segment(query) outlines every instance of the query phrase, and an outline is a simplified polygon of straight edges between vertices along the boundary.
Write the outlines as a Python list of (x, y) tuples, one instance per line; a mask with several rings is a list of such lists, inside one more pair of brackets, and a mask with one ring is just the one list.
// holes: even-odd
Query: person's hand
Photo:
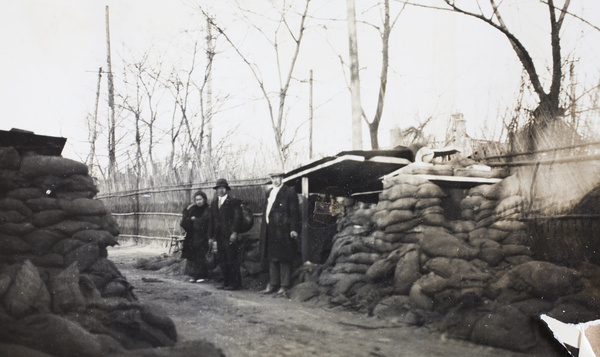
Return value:
[(193, 221), (196, 219), (195, 215), (194, 217), (193, 215), (190, 219)]
[(230, 241), (231, 243), (235, 243), (237, 241), (238, 235), (236, 232), (233, 232), (230, 237)]
[(298, 233), (295, 231), (291, 231), (290, 234), (291, 238), (296, 239), (298, 238)]
[(194, 203), (190, 204), (187, 208), (188, 210), (192, 208), (195, 204), (196, 203)]

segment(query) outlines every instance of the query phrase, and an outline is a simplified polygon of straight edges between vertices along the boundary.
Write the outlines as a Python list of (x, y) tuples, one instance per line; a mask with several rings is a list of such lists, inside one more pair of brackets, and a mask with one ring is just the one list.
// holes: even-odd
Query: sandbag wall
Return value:
[[(446, 194), (441, 188), (426, 179), (414, 175), (400, 174), (383, 180), (384, 188), (377, 205), (360, 205), (340, 221), (340, 231), (334, 238), (332, 252), (319, 279), (319, 286), (337, 302), (371, 304), (369, 311), (375, 315), (390, 317), (408, 324), (426, 324), (453, 337), (493, 346), (522, 351), (538, 346), (540, 342), (540, 325), (535, 322), (541, 312), (564, 321), (581, 322), (600, 318), (600, 291), (596, 287), (599, 270), (594, 266), (585, 273), (534, 259), (528, 245), (527, 225), (520, 221), (523, 201), (510, 177), (494, 185), (479, 185), (469, 190), (456, 209), (461, 211), (461, 220), (448, 221), (441, 206)], [(374, 294), (380, 297), (374, 302)]]
[(21, 155), (13, 148), (0, 148), (0, 355), (15, 355), (98, 356), (131, 349), (173, 345), (177, 338), (174, 323), (161, 312), (139, 303), (133, 294), (131, 285), (108, 258), (106, 247), (117, 244), (118, 226), (102, 203), (94, 198), (98, 191), (84, 164), (60, 157), (29, 154)]

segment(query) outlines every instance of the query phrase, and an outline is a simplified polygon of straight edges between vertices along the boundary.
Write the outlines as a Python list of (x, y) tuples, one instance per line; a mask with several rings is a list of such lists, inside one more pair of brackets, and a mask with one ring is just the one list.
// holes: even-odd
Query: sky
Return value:
[[(131, 0), (127, 1), (37, 0), (1, 1), (0, 9), (0, 130), (15, 128), (33, 131), (39, 135), (62, 136), (68, 139), (63, 155), (75, 159), (83, 159), (88, 152), (86, 118), (94, 109), (99, 67), (106, 68), (105, 6), (109, 5), (113, 71), (118, 72), (122, 58), (146, 51), (175, 56), (186, 49), (175, 43), (184, 31), (198, 27), (198, 15), (190, 1)], [(388, 131), (395, 127), (407, 127), (430, 116), (434, 116), (440, 125), (433, 125), (431, 130), (443, 133), (450, 116), (461, 112), (467, 121), (469, 136), (498, 138), (503, 126), (494, 118), (512, 107), (521, 76), (521, 67), (507, 41), (498, 33), (474, 20), (420, 8), (410, 8), (403, 13), (393, 31), (387, 100), (379, 138), (382, 145), (390, 145)], [(296, 101), (290, 100), (291, 110), (305, 119), (308, 105), (308, 84), (304, 88), (310, 69), (314, 70), (314, 139), (315, 151), (324, 155), (350, 149), (350, 109), (348, 92), (339, 58), (348, 52), (344, 22), (332, 22), (326, 37), (320, 31), (307, 32), (299, 64), (296, 69)], [(229, 88), (242, 106), (231, 104), (221, 120), (228, 125), (239, 126), (248, 143), (271, 129), (265, 117), (264, 106), (260, 101), (249, 102), (257, 88), (247, 68), (234, 66), (235, 54), (223, 52), (222, 67), (215, 69), (216, 92)], [(578, 52), (579, 83), (598, 81), (600, 69), (599, 31), (571, 20), (566, 25), (563, 50), (567, 53)], [(359, 42), (363, 103), (367, 116), (371, 116), (375, 106), (380, 47), (375, 31), (365, 30), (359, 34)], [(524, 15), (537, 0), (521, 1), (513, 10), (522, 15), (508, 25), (522, 33), (538, 67), (542, 71), (548, 57), (547, 32), (543, 25), (544, 17)], [(233, 0), (209, 3), (218, 20), (226, 26), (242, 49), (253, 52), (256, 60), (267, 60), (270, 55), (258, 38), (241, 30), (241, 23), (233, 19)], [(596, 26), (600, 26), (600, 7), (594, 0), (572, 1), (571, 10), (584, 15)], [(324, 18), (345, 15), (345, 2), (313, 1), (315, 13)], [(104, 77), (101, 90), (100, 114), (106, 116), (106, 85)], [(363, 145), (368, 148), (367, 129), (363, 127)], [(246, 7), (261, 12), (257, 0)], [(268, 139), (256, 145), (270, 145)]]

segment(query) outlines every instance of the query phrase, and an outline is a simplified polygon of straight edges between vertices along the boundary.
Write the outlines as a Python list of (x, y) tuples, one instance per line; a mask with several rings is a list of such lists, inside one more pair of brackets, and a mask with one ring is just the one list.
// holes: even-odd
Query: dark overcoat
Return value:
[(242, 221), (242, 214), (239, 200), (228, 195), (228, 196), (219, 209), (218, 204), (218, 200), (216, 195), (210, 205), (210, 215), (209, 236), (215, 238), (219, 242), (229, 244), (229, 238), (233, 232), (239, 232)]
[[(287, 263), (291, 263), (295, 261), (299, 250), (298, 241), (290, 237), (290, 232), (295, 231), (300, 235), (301, 227), (300, 212), (298, 196), (293, 188), (283, 184), (276, 197), (269, 214), (269, 224), (264, 218), (260, 236), (261, 255), (263, 263), (275, 260)], [(263, 212), (263, 217), (266, 217), (267, 204), (266, 203)], [(266, 193), (267, 202), (272, 189)]]
[[(196, 251), (203, 251), (205, 253), (208, 249), (209, 210), (207, 204), (201, 207), (194, 204), (190, 207), (185, 208), (182, 213), (182, 220), (180, 225), (186, 233), (184, 238), (182, 250), (182, 258), (193, 260), (197, 257)], [(191, 217), (195, 217), (194, 221)]]

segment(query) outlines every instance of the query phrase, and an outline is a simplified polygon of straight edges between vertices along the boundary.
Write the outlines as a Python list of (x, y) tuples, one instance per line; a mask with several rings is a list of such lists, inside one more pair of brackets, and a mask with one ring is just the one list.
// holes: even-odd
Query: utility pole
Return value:
[(92, 169), (96, 150), (96, 143), (98, 132), (97, 134), (98, 112), (99, 101), (100, 95), (100, 91), (102, 75), (102, 67), (100, 67), (98, 73), (97, 91), (96, 94), (95, 109), (93, 119), (93, 123), (89, 126), (90, 134), (89, 132), (90, 148), (89, 161), (88, 166)]
[(309, 102), (309, 160), (311, 160), (313, 156), (313, 71), (311, 68), (310, 72), (309, 87), (310, 85)]
[(108, 142), (108, 154), (109, 158), (108, 177), (114, 177), (116, 162), (116, 149), (115, 128), (116, 124), (115, 117), (114, 89), (112, 68), (111, 64), (110, 43), (109, 18), (109, 6), (106, 6), (106, 36), (107, 46), (108, 90), (108, 101), (110, 110)]
[(346, 0), (347, 12), (347, 22), (349, 42), (349, 47), (350, 69), (351, 75), (350, 82), (351, 98), (352, 120), (352, 150), (362, 150), (362, 110), (360, 90), (359, 64), (358, 57), (357, 30), (356, 26), (355, 5), (354, 0)]
[(212, 62), (214, 58), (214, 49), (213, 44), (211, 18), (207, 14), (207, 31), (206, 42), (207, 50), (206, 50), (208, 62), (206, 85), (206, 113), (207, 139), (207, 154), (210, 167), (208, 171), (212, 176), (208, 178), (211, 180), (217, 180), (214, 176), (214, 169), (212, 153), (212, 143), (213, 121), (212, 123), (213, 115), (212, 92)]

